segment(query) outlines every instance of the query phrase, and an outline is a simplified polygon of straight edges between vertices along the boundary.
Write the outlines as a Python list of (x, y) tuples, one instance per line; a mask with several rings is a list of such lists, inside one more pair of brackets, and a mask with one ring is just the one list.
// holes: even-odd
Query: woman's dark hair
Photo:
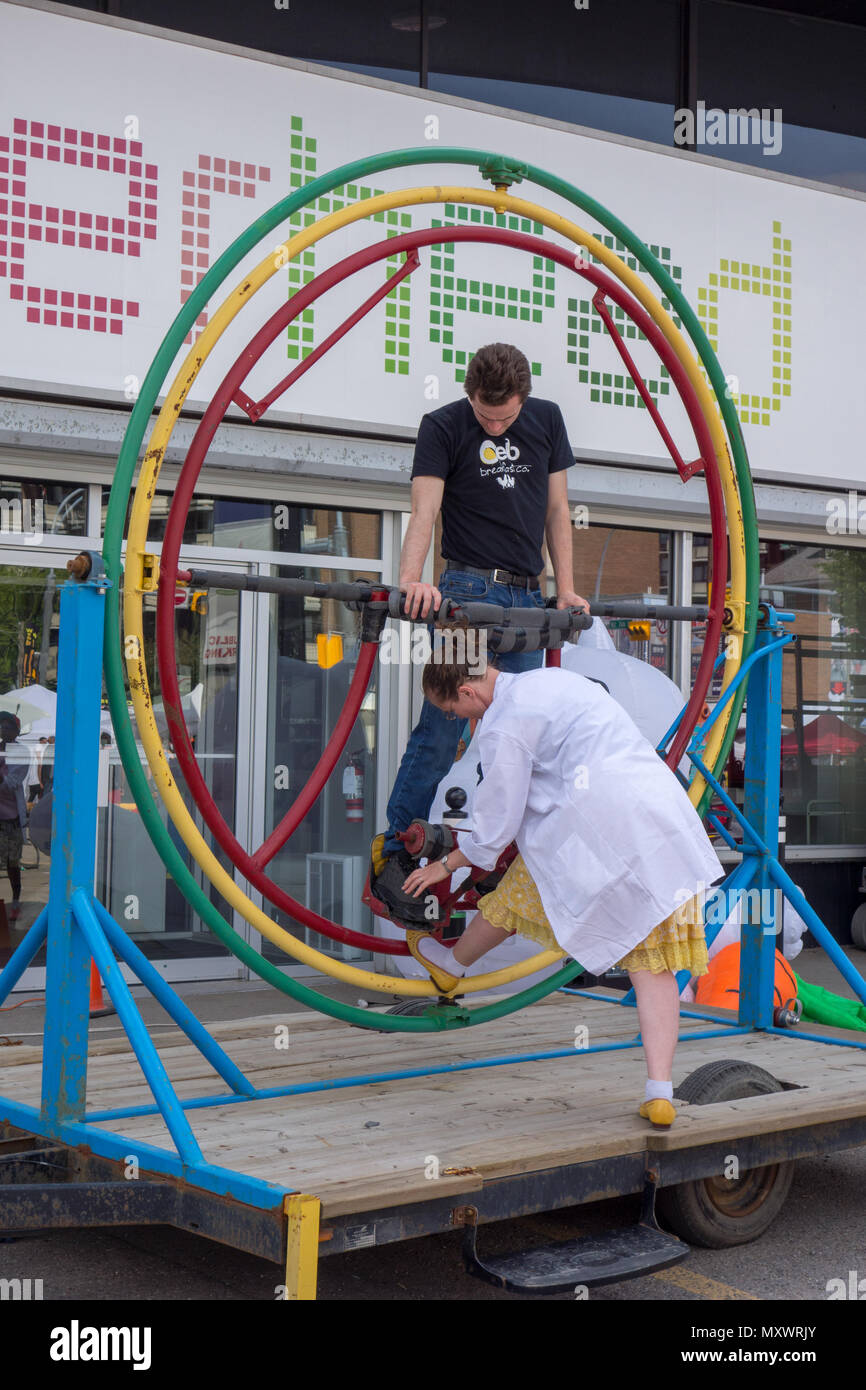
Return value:
[(493, 343), (478, 350), (469, 363), (466, 374), (464, 388), (470, 398), (477, 395), (483, 404), (498, 406), (511, 399), (516, 394), (524, 402), (533, 389), (530, 365), (524, 354), (514, 346), (502, 343)]
[(422, 690), (425, 695), (441, 702), (457, 700), (459, 687), (465, 683), (483, 679), (487, 669), (495, 664), (491, 659), (474, 664), (436, 661), (432, 660), (427, 663), (422, 673)]

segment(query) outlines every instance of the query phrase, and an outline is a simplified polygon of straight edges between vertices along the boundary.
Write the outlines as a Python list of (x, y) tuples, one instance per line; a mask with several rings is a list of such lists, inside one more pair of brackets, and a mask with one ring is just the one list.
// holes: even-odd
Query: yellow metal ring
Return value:
[[(736, 480), (715, 402), (683, 337), (656, 298), (610, 249), (572, 222), (533, 203), (481, 189), (433, 186), (381, 195), (318, 220), (275, 249), (224, 300), (195, 343), (178, 372), (155, 425), (142, 464), (131, 515), (127, 544), (124, 592), (124, 625), (127, 636), (139, 640), (125, 643), (128, 676), (137, 725), (159, 793), (180, 836), (207, 878), (255, 929), (299, 961), (354, 986), (389, 993), (429, 996), (438, 992), (431, 983), (365, 971), (333, 959), (303, 944), (257, 908), (215, 857), (192, 820), (171, 773), (155, 721), (145, 663), (141, 580), (151, 503), (162, 462), (181, 407), (216, 342), (245, 304), (276, 272), (310, 246), (349, 223), (395, 208), (428, 203), (462, 202), (504, 210), (538, 221), (586, 248), (630, 288), (658, 324), (685, 367), (705, 415), (720, 465), (731, 527), (732, 599), (742, 598), (745, 585), (745, 543)], [(521, 979), (564, 958), (562, 951), (547, 951), (506, 969), (466, 979), (461, 989), (468, 994)], [(711, 761), (725, 731), (720, 719), (705, 755)], [(739, 665), (738, 655), (725, 664), (726, 685)], [(689, 794), (696, 800), (694, 784)]]

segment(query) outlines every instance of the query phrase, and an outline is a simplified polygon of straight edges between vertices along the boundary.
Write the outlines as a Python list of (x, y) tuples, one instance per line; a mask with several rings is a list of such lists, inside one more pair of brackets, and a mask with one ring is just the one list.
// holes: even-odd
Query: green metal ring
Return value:
[[(431, 163), (472, 165), (482, 170), (514, 168), (518, 161), (483, 150), (423, 147), (368, 157), (339, 167), (278, 202), (246, 229), (212, 266), (188, 298), (162, 342), (148, 370), (123, 438), (109, 501), (103, 549), (106, 570), (113, 583), (107, 594), (104, 666), (109, 703), (120, 756), (145, 827), (164, 864), (195, 911), (231, 952), (269, 983), (308, 1007), (358, 1026), (398, 1032), (428, 1032), (483, 1023), (519, 1010), (561, 987), (582, 968), (574, 962), (538, 984), (496, 1003), (468, 1011), (466, 1018), (448, 1012), (442, 1019), (376, 1014), (335, 1001), (295, 981), (243, 940), (206, 895), (167, 833), (140, 761), (127, 705), (121, 638), (120, 592), (123, 527), (141, 445), (162, 384), (197, 317), (217, 289), (242, 260), (270, 232), (297, 211), (337, 187), (386, 170)], [(702, 327), (678, 287), (655, 256), (616, 216), (571, 184), (533, 165), (518, 165), (530, 180), (589, 213), (625, 244), (671, 302), (693, 342), (710, 378), (730, 439), (740, 495), (746, 541), (746, 614), (743, 660), (753, 651), (757, 621), (758, 537), (752, 481), (737, 414), (726, 388), (725, 376)], [(730, 752), (746, 692), (745, 688), (734, 698), (732, 718), (712, 772), (717, 776)], [(708, 787), (699, 809), (703, 813), (711, 792)]]

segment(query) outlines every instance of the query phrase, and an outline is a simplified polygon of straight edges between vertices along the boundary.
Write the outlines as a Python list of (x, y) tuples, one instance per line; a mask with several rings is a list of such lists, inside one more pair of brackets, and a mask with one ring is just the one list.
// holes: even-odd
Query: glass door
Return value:
[[(143, 825), (112, 738), (101, 754), (106, 763), (100, 809), (96, 891), (101, 901), (167, 979), (216, 979), (243, 974), (243, 967), (193, 909), (164, 866)], [(179, 590), (175, 611), (175, 638), (181, 709), (204, 784), (229, 830), (243, 841), (245, 829), (237, 819), (237, 767), (249, 757), (249, 725), (241, 726), (238, 712), (249, 697), (250, 662), (244, 660), (245, 631), (240, 593), (216, 589), (200, 592)], [(233, 876), (232, 861), (218, 845), (199, 810), (170, 739), (155, 654), (156, 594), (145, 594), (143, 617), (146, 659), (155, 719), (167, 754), (168, 767), (196, 827), (222, 867)], [(170, 838), (210, 900), (231, 923), (233, 915), (198, 864), (165, 811), (149, 770), (143, 747), (139, 744), (141, 761)], [(182, 554), (181, 567), (201, 565), (201, 559)], [(242, 568), (219, 561), (220, 568)]]
[[(287, 815), (323, 754), (344, 707), (360, 653), (360, 614), (337, 600), (279, 594), (257, 596), (255, 665), (257, 672), (253, 721), (260, 734), (249, 785), (254, 845), (265, 843)], [(379, 727), (383, 725), (382, 684), (378, 662), (344, 748), (323, 791), (293, 833), (271, 853), (265, 871), (281, 889), (303, 905), (346, 928), (366, 934), (374, 933), (373, 917), (361, 900), (376, 823), (380, 775)], [(299, 506), (288, 509), (281, 561), (262, 566), (263, 574), (328, 582), (362, 579), (381, 582), (383, 521), (381, 512)], [(267, 901), (258, 900), (271, 919), (313, 948), (341, 960), (369, 960), (367, 948), (335, 941), (298, 923)], [(269, 960), (301, 974), (311, 971), (266, 938), (252, 932), (251, 941)]]
[[(0, 570), (0, 706), (18, 717), (22, 730), (0, 753), (8, 764), (26, 762), (23, 845), (16, 864), (17, 839), (7, 826), (7, 852), (0, 865), (0, 969), (48, 900), (53, 802), (53, 772), (61, 586), (68, 579), (64, 557), (40, 555), (43, 565), (35, 566), (30, 555), (5, 552)], [(194, 912), (162, 862), (145, 829), (119, 757), (104, 691), (99, 759), (97, 842), (94, 888), (97, 896), (167, 980), (242, 977), (245, 969)], [(176, 611), (176, 644), (182, 709), (205, 784), (229, 827), (244, 844), (248, 835), (246, 796), (238, 797), (239, 767), (245, 771), (253, 754), (250, 709), (253, 675), (248, 596), (227, 590), (185, 596)], [(156, 595), (144, 597), (145, 650), (155, 716), (167, 753), (170, 769), (194, 821), (222, 865), (233, 875), (231, 860), (215, 844), (193, 800), (168, 735), (154, 651)], [(201, 886), (237, 930), (244, 930), (190, 856), (156, 794), (161, 820)], [(19, 990), (44, 988), (44, 949), (21, 979)], [(151, 791), (155, 789), (142, 744), (137, 745)], [(185, 554), (181, 564), (202, 564), (202, 556)], [(220, 567), (246, 570), (249, 566), (219, 559)], [(3, 789), (0, 785), (0, 822), (4, 819)], [(17, 810), (10, 798), (8, 821)]]
[[(324, 751), (344, 707), (360, 653), (360, 615), (335, 600), (273, 595), (262, 597), (265, 652), (259, 668), (268, 675), (260, 696), (265, 731), (264, 766), (263, 838), (270, 836), (296, 801)], [(281, 888), (306, 907), (351, 930), (372, 933), (373, 915), (360, 901), (369, 859), (369, 847), (376, 830), (378, 666), (374, 666), (372, 678), (344, 749), (325, 788), (292, 835), (272, 857), (266, 871)], [(266, 903), (264, 907), (273, 920), (321, 952), (343, 960), (366, 959), (367, 950), (335, 941), (303, 926)], [(272, 568), (281, 577), (303, 577), (327, 582), (348, 577), (341, 571), (285, 565)], [(290, 968), (295, 961), (267, 939), (259, 947), (267, 958)], [(319, 637), (330, 643), (330, 657), (341, 653), (332, 665), (320, 664)], [(356, 572), (351, 577), (376, 580), (377, 574)]]
[[(67, 580), (66, 555), (47, 555), (40, 547), (39, 564), (33, 564), (33, 553), (4, 548), (0, 570), (0, 710), (11, 717), (0, 725), (0, 963), (1, 970), (47, 902), (50, 861), (47, 853), (50, 839), (57, 680), (57, 642), (59, 623), (59, 587)], [(44, 978), (44, 949), (35, 966), (26, 972), (18, 988), (39, 988)]]

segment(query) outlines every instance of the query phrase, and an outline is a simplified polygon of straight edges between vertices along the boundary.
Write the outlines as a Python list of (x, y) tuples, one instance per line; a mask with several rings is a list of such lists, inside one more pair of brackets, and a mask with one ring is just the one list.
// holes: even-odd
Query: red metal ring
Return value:
[[(299, 922), (341, 942), (392, 955), (409, 954), (405, 942), (354, 932), (313, 913), (277, 886), (238, 842), (221, 815), (198, 768), (183, 715), (177, 678), (174, 632), (174, 587), (184, 526), (200, 471), (215, 433), (242, 381), (280, 332), (308, 306), (334, 285), (377, 261), (430, 244), (461, 241), (502, 244), (557, 262), (593, 283), (626, 312), (650, 342), (671, 375), (696, 434), (707, 483), (713, 541), (713, 576), (726, 573), (726, 534), (724, 504), (718, 465), (705, 419), (686, 371), (649, 313), (612, 277), (586, 262), (575, 263), (574, 252), (534, 236), (499, 228), (471, 226), (423, 229), (386, 240), (347, 257), (303, 286), (261, 327), (226, 374), (198, 426), (176, 486), (163, 541), (157, 609), (157, 655), (164, 706), (172, 743), (192, 797), (218, 843), (243, 874), (269, 901)], [(710, 681), (721, 629), (722, 607), (718, 600), (712, 609), (695, 684), (679, 730), (666, 761), (675, 768), (698, 719)], [(316, 796), (307, 794), (325, 766), (333, 768), (357, 716), (364, 693), (356, 671), (351, 691), (355, 708), (348, 701), (313, 775), (282, 823), (296, 827)], [(365, 647), (370, 647), (370, 672), (376, 644), (362, 644), (362, 659), (366, 665)], [(716, 594), (725, 587), (713, 583)]]

